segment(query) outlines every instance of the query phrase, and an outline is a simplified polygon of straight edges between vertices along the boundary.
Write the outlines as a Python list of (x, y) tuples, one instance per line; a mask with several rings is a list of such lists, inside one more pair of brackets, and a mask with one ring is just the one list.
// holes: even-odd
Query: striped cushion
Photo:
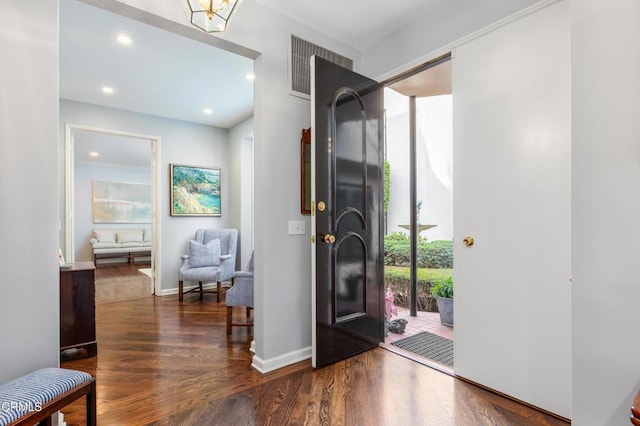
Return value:
[(79, 385), (92, 380), (91, 375), (79, 371), (57, 368), (42, 368), (0, 386), (0, 426), (4, 426), (35, 410), (40, 410), (43, 405)]

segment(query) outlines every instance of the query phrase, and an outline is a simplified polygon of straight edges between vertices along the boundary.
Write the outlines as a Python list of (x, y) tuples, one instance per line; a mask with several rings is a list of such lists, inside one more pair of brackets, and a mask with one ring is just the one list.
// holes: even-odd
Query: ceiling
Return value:
[(383, 0), (334, 0), (312, 1), (290, 0), (252, 0), (258, 3), (275, 10), (296, 21), (301, 22), (325, 34), (331, 35), (335, 40), (341, 40), (350, 45), (362, 49), (400, 30), (423, 14), (450, 0), (399, 0), (395, 1)]
[(410, 96), (423, 97), (445, 95), (452, 93), (452, 72), (451, 61), (449, 60), (443, 62), (389, 85), (390, 88), (406, 96)]
[[(60, 98), (67, 99), (224, 128), (229, 128), (251, 115), (253, 108), (253, 83), (245, 77), (253, 71), (253, 61), (214, 47), (95, 7), (76, 0), (61, 0), (60, 5)], [(116, 39), (119, 34), (127, 34), (133, 42), (127, 46), (120, 45)], [(108, 95), (100, 91), (103, 86), (112, 87), (115, 93)], [(206, 107), (213, 111), (209, 114), (203, 113)]]

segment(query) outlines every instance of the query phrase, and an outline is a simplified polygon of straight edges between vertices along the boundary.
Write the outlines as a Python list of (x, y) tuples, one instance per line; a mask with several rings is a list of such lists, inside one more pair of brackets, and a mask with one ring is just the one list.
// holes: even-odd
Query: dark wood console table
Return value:
[(69, 268), (60, 268), (60, 343), (61, 359), (71, 357), (75, 358), (85, 356), (89, 357), (97, 355), (97, 347), (95, 321), (95, 266), (93, 262), (77, 262)]

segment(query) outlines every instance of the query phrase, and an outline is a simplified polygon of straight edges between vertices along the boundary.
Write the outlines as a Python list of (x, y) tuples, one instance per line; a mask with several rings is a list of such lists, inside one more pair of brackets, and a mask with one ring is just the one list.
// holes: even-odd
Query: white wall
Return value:
[(637, 224), (640, 213), (640, 5), (637, 0), (582, 0), (571, 2), (572, 72), (572, 258), (573, 386), (573, 420), (576, 425), (629, 425), (629, 408), (633, 397), (640, 387), (640, 273), (637, 265), (640, 258), (640, 229)]
[[(134, 229), (151, 228), (151, 223), (123, 224), (94, 224), (93, 219), (93, 208), (92, 203), (93, 181), (102, 181), (132, 183), (151, 184), (151, 169), (141, 167), (127, 167), (112, 165), (76, 162), (74, 169), (74, 231), (75, 261), (93, 261), (93, 257), (90, 240), (93, 236), (93, 230), (98, 228), (121, 229), (130, 228)], [(151, 158), (151, 152), (149, 148), (149, 158)], [(124, 258), (119, 261), (126, 261)]]
[(229, 227), (239, 229), (237, 270), (244, 270), (253, 249), (253, 144), (252, 140), (253, 130), (253, 121), (252, 116), (238, 124), (229, 130), (228, 142), (229, 146), (229, 156), (230, 192), (233, 196), (230, 201), (230, 207)]
[(0, 384), (37, 368), (58, 366), (59, 353), (59, 271), (57, 263), (58, 237), (58, 165), (56, 161), (58, 150), (55, 140), (58, 133), (58, 89), (57, 0), (42, 0), (36, 8), (25, 2), (5, 2), (0, 13), (0, 50), (4, 59), (0, 71), (0, 145), (0, 169), (1, 195), (5, 205), (0, 211), (0, 232), (4, 244), (0, 244), (0, 291), (0, 335), (2, 339), (0, 354)]
[[(227, 130), (159, 117), (103, 107), (66, 100), (60, 100), (60, 117), (61, 129), (68, 123), (154, 136), (160, 138), (161, 174), (160, 179), (161, 191), (160, 210), (161, 222), (160, 235), (161, 239), (162, 277), (161, 287), (164, 294), (177, 288), (177, 275), (180, 264), (180, 256), (188, 251), (188, 242), (198, 228), (223, 228), (228, 226), (229, 214), (229, 199), (233, 197), (229, 191)], [(222, 168), (222, 217), (170, 217), (169, 163)], [(60, 135), (60, 152), (64, 152), (64, 137)], [(63, 160), (60, 162), (60, 175), (64, 175)], [(61, 205), (60, 217), (64, 217), (63, 205)]]

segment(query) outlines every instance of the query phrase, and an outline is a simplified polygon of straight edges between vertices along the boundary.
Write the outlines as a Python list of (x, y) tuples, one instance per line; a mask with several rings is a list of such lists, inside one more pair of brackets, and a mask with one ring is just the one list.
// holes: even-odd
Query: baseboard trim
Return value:
[(256, 355), (253, 356), (251, 366), (259, 372), (265, 374), (276, 370), (311, 358), (311, 346), (284, 354), (278, 356), (267, 360), (264, 360)]

